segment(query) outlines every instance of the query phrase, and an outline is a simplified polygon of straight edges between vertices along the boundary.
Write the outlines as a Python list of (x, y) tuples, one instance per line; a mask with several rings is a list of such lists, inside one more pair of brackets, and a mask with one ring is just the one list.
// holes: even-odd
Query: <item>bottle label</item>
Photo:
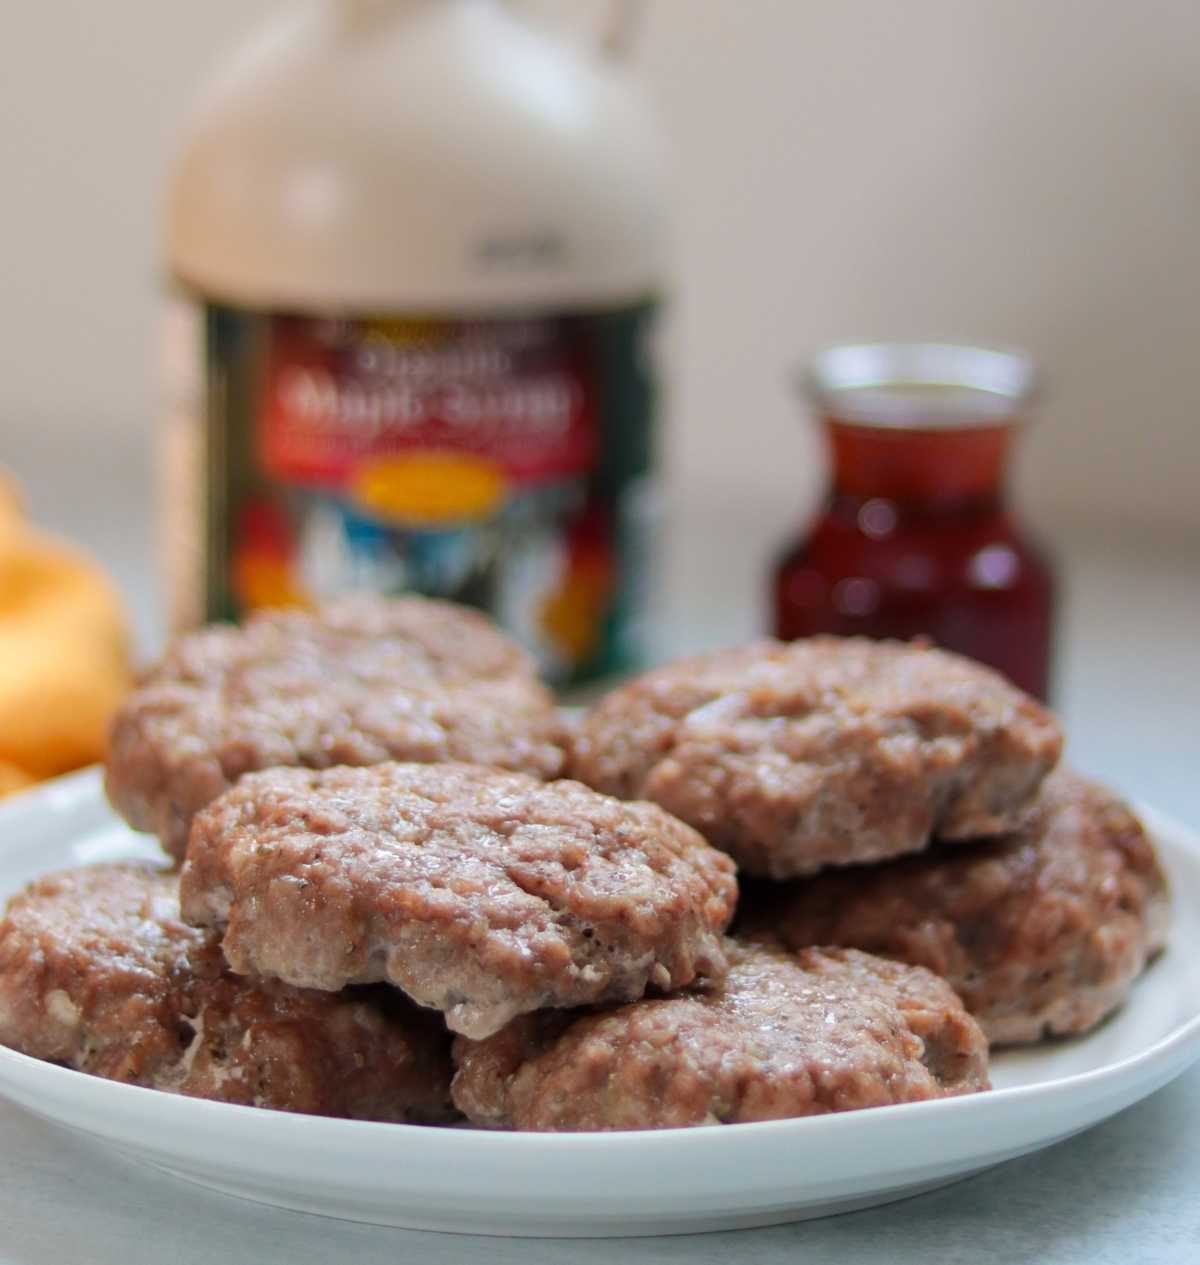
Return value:
[(648, 345), (655, 305), (647, 302), (602, 312), (462, 320), (362, 316), (330, 318), (254, 312), (184, 299), (187, 318), (172, 317), (178, 345), (170, 346), (172, 439), (167, 504), (175, 623), (186, 627), (198, 618), (235, 619), (260, 606), (307, 604), (354, 591), (415, 592), (471, 603), (488, 611), (534, 653), (549, 677), (563, 683), (614, 671), (634, 663), (647, 588), (643, 571), (651, 549), (653, 384)]

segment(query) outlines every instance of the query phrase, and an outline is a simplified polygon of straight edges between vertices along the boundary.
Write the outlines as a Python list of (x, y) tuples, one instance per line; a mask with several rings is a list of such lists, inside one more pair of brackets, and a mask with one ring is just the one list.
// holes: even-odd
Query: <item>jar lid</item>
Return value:
[(802, 380), (807, 396), (823, 414), (863, 425), (915, 429), (932, 429), (996, 425), (1026, 411), (1035, 392), (1036, 374), (1032, 358), (1022, 351), (942, 343), (845, 343), (829, 346), (816, 355)]

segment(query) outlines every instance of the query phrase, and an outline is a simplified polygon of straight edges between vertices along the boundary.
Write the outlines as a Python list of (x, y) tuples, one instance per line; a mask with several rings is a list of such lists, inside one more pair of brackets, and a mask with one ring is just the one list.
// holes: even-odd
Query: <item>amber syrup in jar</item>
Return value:
[(1049, 696), (1055, 585), (1049, 562), (1016, 521), (1005, 497), (1005, 476), (1013, 444), (1029, 413), (1034, 377), (1029, 359), (1017, 353), (935, 344), (863, 344), (832, 347), (816, 359), (805, 384), (828, 441), (833, 473), (819, 518), (779, 561), (773, 580), (775, 633), (784, 640), (824, 633), (910, 639), (919, 636), (997, 668), (1022, 688), (1043, 700)]

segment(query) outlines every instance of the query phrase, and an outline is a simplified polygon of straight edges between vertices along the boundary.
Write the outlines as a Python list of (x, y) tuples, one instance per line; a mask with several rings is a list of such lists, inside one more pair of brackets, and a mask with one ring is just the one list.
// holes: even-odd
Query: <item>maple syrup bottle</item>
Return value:
[(940, 344), (861, 344), (833, 346), (818, 356), (806, 378), (806, 390), (827, 436), (832, 465), (830, 486), (818, 518), (778, 562), (773, 583), (775, 633), (784, 640), (824, 633), (910, 639), (919, 635), (999, 669), (1017, 685), (1043, 700), (1049, 695), (1055, 586), (1051, 565), (1015, 520), (1005, 494), (1005, 475), (1014, 442), (1028, 416), (1035, 381), (1031, 361), (1021, 353)]
[(166, 326), (163, 497), (172, 623), (178, 630), (272, 606), (311, 606), (352, 592), (421, 594), (480, 606), (524, 644), (555, 683), (577, 683), (638, 665), (654, 591), (648, 575), (656, 524), (654, 321), (667, 278), (664, 162), (654, 119), (619, 51), (623, 8), (614, 7), (605, 49), (587, 47), (502, 0), (312, 0), (283, 6), (205, 89), (182, 135), (167, 194), (167, 261), (174, 299)]

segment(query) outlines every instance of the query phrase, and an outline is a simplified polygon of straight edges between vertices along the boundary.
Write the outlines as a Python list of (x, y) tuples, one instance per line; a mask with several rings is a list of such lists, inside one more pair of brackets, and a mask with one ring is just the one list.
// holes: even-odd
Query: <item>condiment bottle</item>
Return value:
[(829, 488), (818, 518), (778, 562), (773, 581), (775, 632), (786, 639), (824, 633), (902, 638), (923, 637), (1000, 669), (1019, 686), (1043, 699), (1049, 694), (1054, 596), (1051, 566), (1016, 521), (1006, 498), (1004, 479), (1013, 444), (1029, 414), (1035, 376), (1029, 358), (1015, 352), (938, 344), (862, 344), (833, 346), (817, 357), (805, 381), (809, 400), (824, 428), (833, 465)]
[(529, 646), (555, 680), (591, 677), (635, 662), (647, 587), (640, 576), (651, 526), (654, 389), (648, 340), (661, 278), (660, 156), (654, 128), (625, 70), (612, 58), (542, 32), (499, 0), (311, 0), (290, 7), (212, 83), (189, 126), (169, 189), (168, 264), (177, 299), (168, 327), (169, 418), (165, 489), (173, 625), (238, 617), (259, 605), (306, 604), (354, 590), (415, 591), (480, 604)]

